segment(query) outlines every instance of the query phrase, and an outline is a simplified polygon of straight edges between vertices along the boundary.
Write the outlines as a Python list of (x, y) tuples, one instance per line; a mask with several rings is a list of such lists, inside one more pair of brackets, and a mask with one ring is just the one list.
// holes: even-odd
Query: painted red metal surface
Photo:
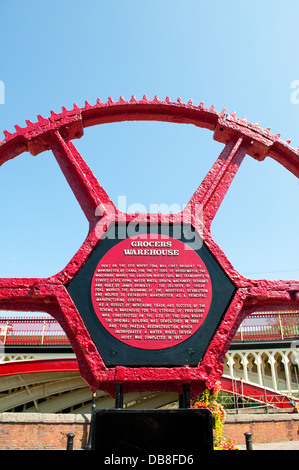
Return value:
[[(130, 101), (120, 100), (114, 103), (110, 97), (107, 103), (85, 104), (84, 109), (75, 105), (71, 111), (64, 108), (58, 115), (52, 111), (50, 118), (46, 119), (39, 116), (36, 124), (29, 121), (24, 129), (16, 125), (16, 133), (4, 132), (5, 140), (0, 143), (0, 164), (26, 151), (34, 155), (51, 149), (63, 172), (89, 223), (89, 233), (82, 246), (62, 271), (48, 278), (12, 279), (0, 278), (0, 310), (45, 311), (55, 317), (65, 331), (77, 357), (81, 375), (94, 391), (100, 388), (114, 395), (115, 383), (123, 382), (123, 393), (139, 390), (167, 390), (182, 393), (183, 383), (188, 382), (193, 398), (204, 388), (211, 388), (222, 373), (224, 357), (234, 335), (243, 319), (252, 312), (298, 308), (299, 298), (299, 281), (251, 280), (240, 275), (231, 264), (221, 249), (212, 238), (210, 230), (211, 224), (246, 154), (262, 162), (266, 156), (273, 158), (298, 177), (299, 173), (299, 149), (293, 149), (288, 142), (281, 141), (279, 135), (272, 135), (269, 129), (262, 130), (258, 124), (249, 124), (245, 118), (237, 119), (234, 114), (227, 115), (225, 111), (216, 112), (213, 106), (207, 110), (202, 103), (197, 107), (190, 102), (184, 105), (180, 99), (176, 101), (143, 98), (137, 101), (134, 95)], [(114, 221), (127, 223), (135, 218), (137, 214), (124, 214), (117, 209), (82, 158), (72, 141), (83, 136), (84, 128), (97, 124), (141, 120), (186, 123), (211, 130), (215, 140), (224, 144), (224, 148), (213, 166), (183, 211), (177, 215), (151, 214), (139, 214), (139, 221), (145, 223), (154, 221), (180, 223), (187, 215), (194, 229), (199, 230), (195, 207), (200, 203), (203, 207), (203, 241), (236, 288), (235, 294), (203, 358), (197, 367), (127, 367), (119, 366), (107, 368), (94, 345), (65, 287), (80, 270), (99, 242), (97, 227), (99, 222), (98, 207), (102, 207), (101, 218), (107, 230)]]

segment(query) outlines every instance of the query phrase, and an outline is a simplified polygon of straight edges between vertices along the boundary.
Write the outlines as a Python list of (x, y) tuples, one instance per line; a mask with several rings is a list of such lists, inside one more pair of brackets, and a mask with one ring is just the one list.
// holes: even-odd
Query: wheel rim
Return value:
[[(261, 129), (258, 123), (250, 125), (245, 118), (239, 120), (234, 113), (227, 115), (225, 111), (216, 112), (213, 106), (207, 110), (202, 103), (195, 107), (191, 101), (184, 105), (179, 98), (175, 103), (168, 99), (161, 101), (156, 97), (150, 101), (145, 95), (141, 101), (134, 97), (128, 102), (122, 98), (114, 103), (110, 97), (108, 102), (90, 105), (87, 101), (82, 109), (76, 105), (69, 111), (64, 108), (60, 114), (52, 112), (49, 120), (39, 116), (36, 124), (26, 120), (27, 127), (22, 128), (17, 125), (15, 134), (4, 131), (5, 140), (0, 143), (0, 164), (26, 151), (35, 156), (46, 150), (51, 150), (89, 223), (89, 233), (81, 247), (62, 271), (48, 278), (0, 278), (0, 306), (1, 310), (44, 311), (55, 317), (67, 334), (77, 358), (81, 374), (94, 391), (100, 387), (112, 394), (114, 385), (117, 381), (124, 381), (126, 390), (174, 390), (180, 393), (183, 381), (190, 382), (193, 396), (204, 388), (211, 388), (222, 373), (224, 356), (237, 329), (245, 317), (255, 311), (293, 309), (299, 306), (299, 281), (250, 280), (237, 272), (211, 236), (211, 224), (245, 156), (248, 155), (262, 162), (266, 156), (274, 159), (295, 175), (299, 177), (299, 150), (291, 147), (289, 141), (281, 142), (279, 134), (273, 136), (268, 129)], [(160, 224), (166, 221), (175, 224), (187, 218), (195, 230), (200, 233), (205, 244), (236, 288), (234, 297), (223, 317), (218, 329), (204, 355), (197, 367), (153, 368), (148, 367), (130, 368), (123, 367), (107, 368), (94, 345), (66, 288), (81, 268), (100, 241), (98, 229), (106, 231), (113, 222), (127, 223), (135, 219), (137, 214), (125, 214), (118, 210), (91, 171), (74, 145), (73, 140), (81, 138), (86, 127), (107, 123), (134, 121), (158, 121), (190, 124), (212, 131), (215, 140), (224, 144), (223, 150), (183, 211), (178, 214), (138, 214), (139, 220), (145, 223), (155, 220)], [(197, 209), (199, 205), (203, 208), (203, 219), (199, 221)]]

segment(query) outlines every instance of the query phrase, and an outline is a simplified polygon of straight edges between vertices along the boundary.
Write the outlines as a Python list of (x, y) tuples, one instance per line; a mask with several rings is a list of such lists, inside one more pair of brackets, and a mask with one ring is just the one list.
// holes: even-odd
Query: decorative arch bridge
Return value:
[[(80, 374), (77, 360), (67, 337), (57, 321), (52, 317), (43, 314), (39, 316), (3, 316), (0, 320), (0, 412), (87, 413), (91, 411), (92, 395), (89, 386)], [(253, 407), (267, 405), (268, 409), (290, 408), (290, 402), (299, 400), (299, 377), (297, 348), (299, 344), (299, 310), (253, 313), (243, 321), (234, 337), (229, 350), (226, 354), (221, 382), (222, 390), (230, 393), (229, 398), (236, 410), (250, 402)], [(175, 392), (132, 392), (124, 395), (124, 407), (133, 409), (144, 408), (158, 408), (179, 400)], [(101, 408), (114, 408), (114, 399), (104, 391), (98, 390), (96, 394), (96, 407)]]

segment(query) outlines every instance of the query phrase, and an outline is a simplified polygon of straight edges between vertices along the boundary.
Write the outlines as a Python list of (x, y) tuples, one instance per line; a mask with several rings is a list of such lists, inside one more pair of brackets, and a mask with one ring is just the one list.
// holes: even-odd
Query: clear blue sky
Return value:
[[(0, 31), (1, 49), (0, 80), (5, 84), (5, 102), (0, 105), (0, 130), (14, 131), (14, 124), (25, 125), (25, 118), (36, 122), (38, 114), (49, 118), (51, 109), (60, 113), (62, 105), (70, 110), (75, 102), (82, 107), (86, 99), (93, 105), (99, 97), (104, 103), (110, 95), (116, 101), (121, 95), (127, 100), (134, 94), (139, 99), (145, 94), (150, 98), (193, 100), (193, 104), (215, 105), (216, 110), (236, 111), (238, 117), (246, 116), (250, 122), (260, 121), (262, 127), (270, 127), (273, 133), (280, 132), (283, 139), (291, 139), (294, 147), (299, 146), (299, 104), (291, 103), (291, 83), (299, 79), (298, 21), (299, 2), (270, 0), (243, 2), (232, 0), (224, 1), (176, 0), (65, 0), (46, 2), (34, 0), (0, 0), (1, 27)], [(74, 142), (116, 204), (119, 196), (126, 196), (127, 206), (140, 202), (148, 209), (151, 204), (186, 204), (217, 157), (222, 147), (213, 141), (211, 133), (191, 126), (159, 123), (120, 123), (87, 129), (83, 138)], [(49, 276), (63, 268), (83, 242), (87, 232), (87, 222), (50, 152), (46, 152), (36, 157), (24, 154), (0, 167), (0, 277)], [(212, 226), (212, 234), (237, 269), (248, 277), (278, 279), (299, 279), (298, 228), (299, 181), (271, 159), (259, 164), (247, 156)]]

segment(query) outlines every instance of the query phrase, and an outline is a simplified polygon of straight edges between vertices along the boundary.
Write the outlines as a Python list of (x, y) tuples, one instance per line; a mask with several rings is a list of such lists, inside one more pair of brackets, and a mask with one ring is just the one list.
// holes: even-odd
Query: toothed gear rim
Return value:
[[(246, 118), (238, 119), (234, 113), (216, 112), (214, 106), (206, 109), (202, 102), (197, 107), (190, 101), (184, 105), (180, 99), (172, 103), (168, 97), (163, 102), (156, 97), (149, 101), (145, 95), (140, 101), (133, 96), (129, 102), (121, 98), (115, 102), (109, 98), (107, 103), (101, 103), (99, 99), (94, 106), (86, 102), (82, 109), (75, 105), (72, 110), (62, 109), (61, 113), (51, 112), (49, 119), (39, 116), (36, 124), (26, 120), (26, 127), (15, 126), (15, 132), (4, 131), (5, 140), (0, 142), (0, 164), (26, 151), (35, 156), (46, 150), (52, 150), (89, 223), (89, 234), (79, 250), (62, 271), (48, 278), (0, 278), (0, 306), (1, 310), (42, 311), (50, 313), (59, 321), (68, 336), (78, 360), (81, 374), (93, 390), (100, 388), (114, 395), (115, 384), (122, 381), (124, 393), (131, 391), (167, 390), (181, 393), (184, 381), (190, 383), (191, 395), (195, 396), (205, 388), (211, 388), (222, 373), (224, 356), (237, 329), (244, 318), (252, 312), (280, 309), (299, 309), (299, 281), (252, 280), (242, 276), (236, 271), (212, 237), (210, 231), (211, 224), (234, 177), (245, 156), (248, 155), (261, 162), (267, 156), (277, 161), (296, 176), (299, 177), (299, 148), (295, 149), (290, 146), (290, 141), (282, 141), (279, 134), (273, 135), (269, 129), (261, 129), (259, 123), (251, 124)], [(224, 315), (199, 364), (195, 367), (186, 366), (170, 367), (128, 367), (122, 366), (106, 367), (91, 338), (68, 292), (67, 288), (99, 244), (96, 229), (99, 218), (94, 214), (98, 206), (113, 207), (113, 211), (104, 212), (107, 230), (112, 222), (127, 223), (134, 218), (135, 214), (125, 214), (118, 211), (77, 150), (72, 141), (83, 136), (85, 128), (99, 124), (133, 120), (140, 121), (146, 120), (190, 124), (213, 131), (213, 139), (224, 144), (224, 148), (213, 166), (190, 200), (183, 212), (177, 215), (156, 214), (156, 219), (160, 224), (170, 219), (175, 224), (181, 222), (181, 217), (186, 213), (190, 214), (192, 227), (197, 231), (198, 225), (194, 209), (196, 204), (203, 204), (203, 238), (204, 244), (235, 287), (235, 293)], [(150, 220), (149, 214), (142, 214), (145, 226)]]

